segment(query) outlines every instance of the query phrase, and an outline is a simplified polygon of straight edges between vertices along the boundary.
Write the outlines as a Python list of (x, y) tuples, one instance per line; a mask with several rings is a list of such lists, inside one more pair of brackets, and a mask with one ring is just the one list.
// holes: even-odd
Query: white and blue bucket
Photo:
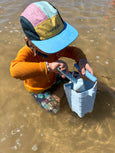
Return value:
[[(70, 80), (68, 83), (64, 84), (64, 88), (67, 99), (70, 107), (73, 112), (77, 113), (80, 118), (82, 118), (86, 113), (94, 111), (93, 110), (96, 95), (97, 87), (97, 78), (90, 73), (86, 70), (85, 76), (89, 79), (88, 80), (84, 80), (78, 76), (77, 78), (74, 78), (72, 74), (68, 72), (68, 74), (65, 74), (64, 71), (59, 71), (62, 73)], [(75, 65), (74, 63), (74, 68), (76, 67), (79, 71), (80, 69), (77, 63)]]

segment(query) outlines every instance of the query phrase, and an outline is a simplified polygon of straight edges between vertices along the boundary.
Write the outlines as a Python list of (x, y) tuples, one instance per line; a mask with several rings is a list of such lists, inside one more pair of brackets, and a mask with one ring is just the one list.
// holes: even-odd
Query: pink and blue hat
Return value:
[(61, 50), (66, 47), (74, 41), (78, 36), (78, 32), (74, 27), (67, 23), (63, 21), (58, 11), (53, 5), (46, 1), (38, 1), (40, 2), (35, 2), (29, 5), (22, 13), (20, 19), (21, 24), (24, 32), (27, 37), (31, 40), (33, 44), (41, 50), (46, 53), (55, 53)]

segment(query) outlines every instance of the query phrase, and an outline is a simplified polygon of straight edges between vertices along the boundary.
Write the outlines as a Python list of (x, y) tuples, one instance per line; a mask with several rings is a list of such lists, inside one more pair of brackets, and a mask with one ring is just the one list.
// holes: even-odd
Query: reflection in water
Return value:
[[(24, 88), (23, 83), (10, 77), (9, 69), (10, 61), (15, 57), (17, 52), (23, 45), (24, 36), (20, 26), (19, 19), (20, 12), (24, 9), (24, 7), (30, 3), (30, 1), (20, 0), (19, 1), (13, 0), (13, 3), (6, 0), (0, 2), (0, 18), (1, 24), (0, 32), (1, 36), (0, 45), (0, 62), (1, 60), (0, 68), (1, 72), (0, 79), (0, 91), (1, 95), (0, 100), (0, 153), (5, 152), (9, 153), (13, 152), (24, 153), (31, 153), (35, 152), (40, 153), (101, 153), (114, 153), (115, 132), (114, 127), (115, 121), (114, 119), (115, 115), (114, 90), (114, 61), (115, 63), (114, 54), (114, 33), (115, 29), (114, 24), (114, 7), (109, 0), (104, 1), (94, 0), (96, 1), (87, 0), (89, 1), (61, 0), (56, 1), (54, 0), (49, 1), (56, 4), (64, 18), (67, 21), (77, 28), (79, 32), (79, 37), (73, 44), (81, 48), (86, 54), (91, 64), (98, 79), (98, 89), (93, 112), (86, 115), (81, 119), (74, 113), (70, 109), (64, 94), (61, 104), (61, 112), (57, 115), (53, 115), (44, 111), (37, 104), (28, 92)], [(73, 61), (65, 59), (68, 62), (70, 70)]]

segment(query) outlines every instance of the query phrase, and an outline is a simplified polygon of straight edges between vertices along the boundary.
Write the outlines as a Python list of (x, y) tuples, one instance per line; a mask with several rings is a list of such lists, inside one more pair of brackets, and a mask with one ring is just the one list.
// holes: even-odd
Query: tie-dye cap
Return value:
[(31, 40), (33, 44), (41, 50), (46, 53), (55, 53), (61, 50), (70, 44), (76, 39), (78, 35), (78, 31), (68, 23), (64, 22), (60, 15), (58, 11), (53, 5), (46, 1), (38, 1), (40, 2), (31, 3), (22, 13), (20, 19), (21, 24), (24, 32), (27, 37)]

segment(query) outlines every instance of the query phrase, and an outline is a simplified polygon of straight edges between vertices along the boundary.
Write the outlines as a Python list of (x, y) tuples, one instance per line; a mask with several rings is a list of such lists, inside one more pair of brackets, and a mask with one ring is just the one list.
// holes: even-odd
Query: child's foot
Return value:
[(59, 101), (58, 101), (52, 96), (48, 93), (46, 92), (38, 94), (32, 94), (36, 100), (39, 105), (40, 103), (41, 107), (42, 107), (47, 111), (51, 112), (56, 114), (59, 110)]

